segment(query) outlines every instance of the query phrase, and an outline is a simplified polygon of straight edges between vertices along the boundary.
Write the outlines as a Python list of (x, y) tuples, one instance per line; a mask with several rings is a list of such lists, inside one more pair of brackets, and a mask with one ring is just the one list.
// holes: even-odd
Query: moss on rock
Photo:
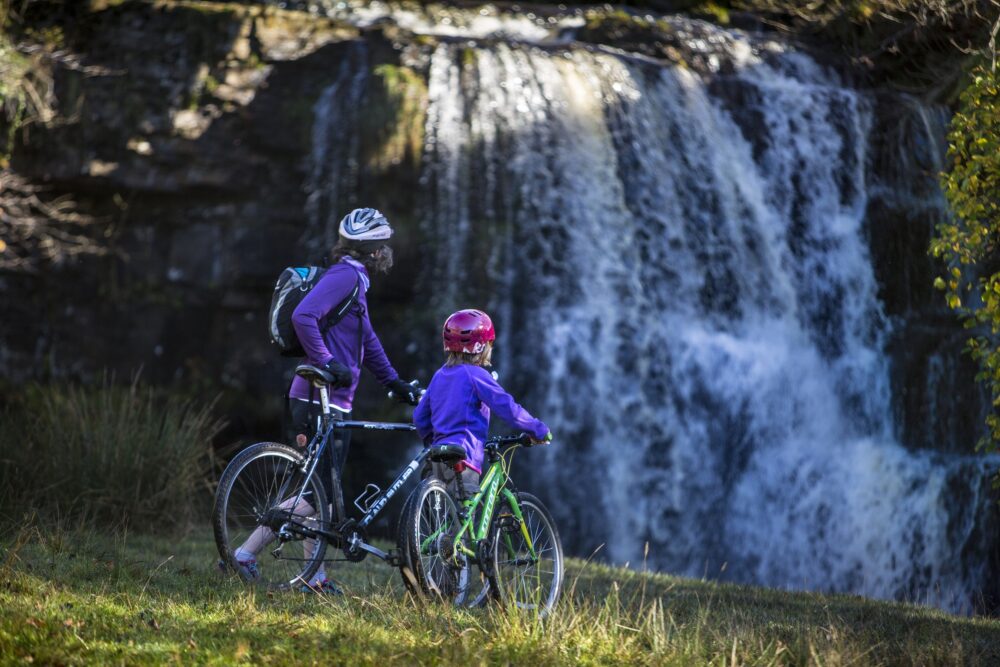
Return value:
[(405, 162), (414, 165), (419, 165), (423, 144), (427, 102), (427, 84), (414, 70), (407, 67), (390, 64), (382, 64), (374, 68), (369, 98), (369, 105), (363, 120), (365, 136), (371, 138), (372, 142), (366, 152), (366, 162), (373, 170), (382, 171)]

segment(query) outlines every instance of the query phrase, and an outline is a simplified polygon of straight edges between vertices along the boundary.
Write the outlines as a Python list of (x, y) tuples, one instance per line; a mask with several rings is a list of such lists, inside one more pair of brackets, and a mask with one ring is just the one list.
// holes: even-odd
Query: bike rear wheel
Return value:
[(461, 529), (461, 523), (456, 504), (441, 481), (434, 479), (422, 481), (410, 495), (400, 519), (399, 540), (398, 546), (403, 562), (401, 566), (404, 582), (410, 590), (420, 595), (445, 599), (459, 606), (465, 601), (471, 569), (468, 557), (455, 549), (455, 537)]
[[(319, 528), (327, 529), (330, 525), (330, 508), (317, 471), (301, 495), (306, 475), (302, 472), (303, 455), (290, 447), (276, 443), (259, 443), (246, 448), (232, 460), (224, 471), (217, 490), (213, 514), (213, 525), (217, 547), (223, 563), (246, 580), (269, 587), (281, 589), (295, 587), (309, 581), (322, 562), (328, 545), (323, 536), (307, 537), (308, 530)], [(238, 547), (256, 553), (258, 574), (254, 576), (237, 562), (234, 553)]]
[[(503, 604), (512, 604), (522, 609), (535, 610), (543, 617), (551, 612), (560, 597), (564, 573), (562, 546), (552, 517), (541, 501), (531, 494), (520, 492), (516, 494), (517, 508), (508, 501), (501, 503), (494, 517), (490, 533), (488, 573), (492, 590)], [(520, 510), (521, 520), (517, 518), (516, 509)]]

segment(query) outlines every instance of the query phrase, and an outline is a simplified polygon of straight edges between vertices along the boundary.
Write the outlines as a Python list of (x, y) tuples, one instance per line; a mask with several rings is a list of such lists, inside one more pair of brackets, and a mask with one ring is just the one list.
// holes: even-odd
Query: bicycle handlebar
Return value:
[(517, 444), (530, 447), (534, 445), (531, 438), (530, 434), (524, 432), (513, 436), (494, 436), (488, 439), (485, 444), (487, 446), (496, 446), (512, 444)]
[[(416, 392), (415, 392), (418, 402), (426, 392), (426, 389), (422, 387), (416, 387)], [(397, 398), (394, 391), (390, 391), (387, 393), (387, 397), (394, 400)], [(410, 384), (415, 386), (419, 383), (417, 380), (413, 380)]]

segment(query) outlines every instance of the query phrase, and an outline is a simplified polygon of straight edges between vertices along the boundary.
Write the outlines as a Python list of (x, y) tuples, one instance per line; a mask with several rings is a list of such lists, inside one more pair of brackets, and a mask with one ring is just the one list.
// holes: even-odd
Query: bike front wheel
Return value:
[[(213, 513), (213, 525), (217, 547), (223, 564), (247, 581), (279, 589), (297, 587), (309, 581), (321, 565), (327, 546), (326, 539), (312, 531), (329, 528), (330, 522), (330, 507), (317, 472), (305, 483), (302, 454), (290, 447), (276, 443), (258, 443), (242, 451), (227, 466), (218, 485)], [(234, 553), (239, 549), (256, 556), (255, 568), (239, 562)]]
[(494, 593), (503, 604), (512, 604), (522, 609), (537, 610), (540, 616), (546, 616), (555, 606), (561, 593), (564, 571), (563, 553), (558, 533), (551, 515), (537, 497), (520, 491), (516, 496), (516, 504), (508, 500), (501, 504), (494, 517), (488, 550), (490, 584)]
[(403, 561), (401, 569), (406, 586), (413, 592), (450, 601), (457, 605), (463, 604), (466, 597), (471, 569), (468, 555), (464, 551), (464, 542), (455, 542), (461, 527), (461, 520), (456, 505), (441, 480), (429, 479), (420, 483), (408, 499), (400, 520), (398, 545)]

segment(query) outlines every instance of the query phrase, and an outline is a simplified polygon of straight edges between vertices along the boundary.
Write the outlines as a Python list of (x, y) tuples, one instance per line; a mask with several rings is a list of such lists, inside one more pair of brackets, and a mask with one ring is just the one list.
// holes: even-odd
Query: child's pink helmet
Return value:
[(484, 312), (473, 309), (466, 309), (455, 312), (447, 318), (442, 332), (445, 351), (478, 354), (486, 348), (487, 343), (495, 340), (495, 331), (490, 317)]

